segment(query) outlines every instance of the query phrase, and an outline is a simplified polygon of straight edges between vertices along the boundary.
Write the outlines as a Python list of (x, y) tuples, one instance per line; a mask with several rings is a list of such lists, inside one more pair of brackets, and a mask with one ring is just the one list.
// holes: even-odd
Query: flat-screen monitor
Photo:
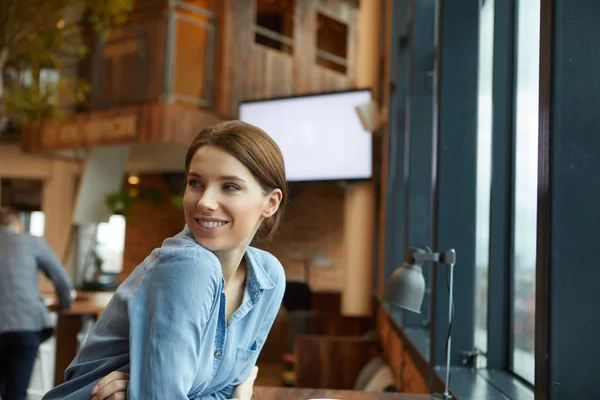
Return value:
[(288, 181), (320, 181), (368, 179), (372, 177), (372, 134), (364, 130), (355, 107), (371, 102), (372, 96), (370, 90), (354, 90), (350, 91), (253, 101), (241, 102), (239, 106), (239, 119), (262, 129), (270, 135), (279, 146), (283, 154), (286, 165), (286, 174)]

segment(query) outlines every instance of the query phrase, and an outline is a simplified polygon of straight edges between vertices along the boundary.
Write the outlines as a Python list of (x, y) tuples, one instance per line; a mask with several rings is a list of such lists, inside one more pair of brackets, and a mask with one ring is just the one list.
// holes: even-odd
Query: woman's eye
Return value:
[(189, 181), (188, 179), (188, 186), (193, 187), (198, 187), (200, 186), (200, 182), (194, 179), (190, 179)]
[(224, 186), (223, 184), (223, 189), (230, 191), (235, 191), (240, 190), (240, 187), (234, 184), (225, 184)]

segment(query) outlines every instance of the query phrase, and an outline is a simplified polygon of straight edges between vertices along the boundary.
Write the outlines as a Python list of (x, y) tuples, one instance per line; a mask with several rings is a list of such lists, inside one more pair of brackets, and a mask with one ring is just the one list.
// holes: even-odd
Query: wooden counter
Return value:
[(419, 394), (389, 393), (382, 393), (340, 390), (320, 389), (292, 388), (266, 387), (255, 387), (252, 400), (299, 400), (322, 399), (357, 400), (428, 400), (431, 395)]
[(77, 351), (78, 340), (77, 336), (83, 327), (86, 320), (93, 322), (99, 318), (115, 292), (77, 292), (77, 296), (71, 308), (67, 310), (58, 310), (56, 296), (52, 293), (46, 292), (42, 294), (45, 302), (49, 310), (57, 312), (58, 317), (56, 327), (56, 348), (55, 367), (54, 386), (58, 385), (64, 382), (64, 372), (75, 356)]
[(103, 311), (114, 294), (114, 292), (82, 292), (78, 291), (76, 299), (75, 299), (71, 308), (67, 310), (58, 310), (56, 297), (52, 294), (48, 293), (43, 293), (44, 299), (50, 311), (54, 311), (59, 313), (59, 315), (66, 316), (94, 315), (97, 319)]

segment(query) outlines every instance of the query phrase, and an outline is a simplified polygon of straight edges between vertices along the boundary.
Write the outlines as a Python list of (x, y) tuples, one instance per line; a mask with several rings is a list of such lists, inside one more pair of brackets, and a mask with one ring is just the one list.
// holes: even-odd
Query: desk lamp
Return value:
[[(423, 262), (435, 262), (449, 266), (449, 296), (448, 319), (449, 325), (446, 346), (446, 369), (445, 390), (441, 398), (447, 400), (452, 398), (449, 392), (451, 337), (451, 330), (453, 315), (453, 276), (456, 253), (454, 249), (439, 253), (434, 253), (428, 247), (418, 248), (411, 247), (408, 251), (405, 259), (402, 265), (394, 271), (387, 281), (381, 301), (419, 314), (420, 312), (425, 290), (425, 282), (422, 271), (422, 266)], [(431, 398), (436, 399), (440, 398), (439, 394), (434, 394)]]

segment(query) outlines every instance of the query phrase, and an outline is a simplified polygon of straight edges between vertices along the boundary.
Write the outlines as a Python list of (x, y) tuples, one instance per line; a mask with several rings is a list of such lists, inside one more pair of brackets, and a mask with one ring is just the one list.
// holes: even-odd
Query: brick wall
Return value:
[[(343, 211), (344, 189), (336, 183), (312, 183), (308, 184), (290, 184), (290, 202), (278, 234), (271, 243), (257, 246), (273, 253), (284, 265), (288, 278), (304, 278), (307, 265), (310, 285), (314, 291), (330, 291), (337, 292), (341, 290), (344, 281), (343, 268)], [(326, 267), (315, 265), (311, 262), (316, 256), (332, 264)]]
[[(273, 253), (282, 262), (289, 278), (304, 277), (305, 265), (309, 265), (309, 276), (311, 287), (316, 291), (339, 292), (343, 284), (343, 211), (344, 189), (335, 183), (316, 183), (312, 184), (290, 184), (291, 200), (279, 232), (271, 243), (256, 245)], [(161, 194), (162, 200), (158, 205), (144, 198), (135, 202), (127, 218), (122, 280), (155, 248), (160, 246), (164, 239), (177, 233), (184, 227), (184, 221), (181, 213), (170, 204), (171, 194), (166, 183), (160, 174), (140, 176), (140, 184), (135, 187), (140, 192), (149, 188)], [(325, 267), (312, 265), (310, 261), (319, 256), (330, 265)]]
[(161, 175), (144, 175), (140, 177), (140, 184), (134, 186), (126, 185), (127, 189), (135, 188), (139, 193), (149, 189), (159, 194), (162, 200), (157, 204), (142, 196), (135, 202), (131, 210), (126, 217), (126, 228), (123, 261), (123, 270), (121, 274), (121, 281), (125, 279), (137, 265), (143, 261), (155, 248), (160, 247), (165, 239), (176, 234), (181, 231), (184, 225), (183, 215), (171, 203), (170, 199), (172, 195), (165, 181)]

